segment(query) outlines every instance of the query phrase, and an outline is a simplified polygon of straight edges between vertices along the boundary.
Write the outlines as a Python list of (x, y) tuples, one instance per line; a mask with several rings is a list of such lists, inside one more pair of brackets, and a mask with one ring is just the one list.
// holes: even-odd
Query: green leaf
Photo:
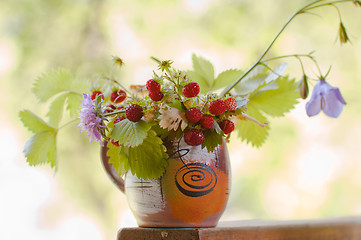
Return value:
[(64, 104), (67, 96), (66, 94), (62, 94), (62, 95), (57, 96), (51, 104), (48, 112), (47, 115), (49, 118), (49, 123), (56, 127), (58, 127), (58, 126), (63, 114)]
[[(268, 136), (269, 126), (262, 127), (251, 121), (239, 121), (236, 125), (235, 129), (238, 131), (238, 135), (242, 140), (252, 144), (252, 146), (259, 147), (263, 144), (267, 137)], [(266, 117), (260, 113), (255, 105), (251, 102), (250, 102), (247, 107), (247, 111), (246, 113), (250, 116), (254, 118), (262, 123), (267, 123), (268, 121)]]
[(251, 72), (238, 84), (235, 87), (236, 94), (241, 95), (246, 95), (252, 93), (262, 85), (267, 77), (268, 76), (267, 71), (264, 66), (260, 65), (259, 65)]
[(72, 92), (71, 92), (67, 94), (67, 110), (68, 110), (71, 117), (76, 116), (81, 106), (81, 102), (82, 98), (81, 94), (76, 93)]
[(281, 77), (275, 81), (277, 88), (272, 90), (264, 91), (257, 93), (249, 99), (251, 103), (252, 101), (253, 106), (259, 110), (271, 116), (275, 116), (279, 117), (290, 111), (298, 102), (299, 95), (297, 91), (297, 85), (294, 80), (290, 80), (285, 77)]
[(129, 119), (125, 119), (115, 124), (113, 129), (112, 132), (111, 138), (119, 142), (120, 145), (123, 145), (127, 147), (135, 147), (143, 143), (144, 140), (147, 136), (148, 132), (152, 126), (152, 124), (142, 120), (138, 122), (135, 123), (128, 120)]
[(108, 148), (107, 155), (109, 158), (109, 162), (115, 170), (118, 176), (121, 176), (125, 174), (126, 172), (124, 167), (124, 163), (126, 160), (126, 156), (120, 152), (120, 148), (116, 146), (115, 146), (110, 142), (109, 141), (107, 146)]
[(24, 110), (19, 112), (19, 117), (25, 127), (27, 127), (30, 132), (36, 133), (44, 131), (54, 130), (53, 127), (50, 126), (39, 117), (30, 111), (28, 110)]
[(29, 165), (34, 166), (46, 163), (50, 163), (51, 167), (56, 167), (56, 140), (57, 132), (54, 130), (49, 130), (47, 131), (38, 132), (27, 141), (24, 148), (24, 153), (27, 161)]
[(207, 82), (213, 82), (214, 80), (214, 68), (211, 62), (207, 60), (202, 57), (198, 56), (195, 54), (193, 54), (192, 57), (192, 61), (194, 70), (200, 74), (206, 79), (209, 81)]
[(71, 90), (72, 82), (73, 77), (72, 74), (65, 70), (61, 69), (59, 70), (55, 70), (44, 73), (36, 79), (36, 81), (34, 84), (33, 89), (32, 87), (33, 92), (41, 102), (45, 102), (46, 101), (53, 96), (61, 92)]
[(193, 69), (192, 71), (188, 71), (187, 73), (192, 81), (194, 81), (198, 83), (200, 87), (200, 93), (205, 93), (211, 90), (214, 80), (214, 68), (212, 64), (212, 63), (205, 59), (194, 54), (192, 56)]
[(156, 135), (155, 131), (150, 130), (147, 137), (142, 144), (138, 146), (133, 148), (121, 147), (121, 154), (123, 154), (127, 157), (120, 158), (125, 161), (124, 166), (126, 171), (130, 170), (131, 172), (139, 178), (148, 179), (158, 178), (162, 176), (165, 172), (165, 168), (168, 164), (167, 160), (168, 158), (165, 147), (162, 140), (158, 137)]
[(223, 135), (224, 134), (218, 134), (216, 131), (212, 130), (206, 130), (204, 131), (203, 131), (205, 139), (201, 146), (202, 146), (202, 148), (206, 147), (209, 153), (215, 150), (215, 148), (223, 143), (222, 139)]
[(228, 85), (234, 82), (241, 76), (243, 72), (241, 70), (235, 69), (230, 69), (220, 73), (215, 80), (211, 88), (213, 88), (210, 90), (217, 90), (227, 86)]

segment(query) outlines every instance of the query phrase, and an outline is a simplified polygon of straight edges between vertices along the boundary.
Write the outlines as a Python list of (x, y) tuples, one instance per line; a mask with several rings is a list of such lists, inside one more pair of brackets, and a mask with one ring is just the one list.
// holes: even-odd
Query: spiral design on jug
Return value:
[(175, 176), (175, 181), (176, 185), (180, 192), (187, 196), (192, 197), (200, 197), (212, 192), (215, 187), (217, 183), (217, 176), (215, 172), (212, 168), (207, 165), (200, 163), (192, 163), (184, 166), (180, 168), (177, 172)]

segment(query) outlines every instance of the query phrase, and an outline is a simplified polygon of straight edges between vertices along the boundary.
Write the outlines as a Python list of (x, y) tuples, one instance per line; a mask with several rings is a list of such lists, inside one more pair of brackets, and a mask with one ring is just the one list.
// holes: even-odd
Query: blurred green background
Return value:
[[(26, 108), (45, 115), (47, 106), (38, 105), (30, 90), (35, 79), (41, 72), (60, 67), (70, 69), (78, 78), (89, 78), (100, 72), (109, 73), (112, 55), (120, 56), (126, 63), (122, 70), (114, 73), (125, 85), (144, 83), (152, 76), (152, 70), (156, 67), (150, 56), (174, 60), (176, 68), (191, 69), (191, 53), (197, 53), (214, 62), (217, 73), (229, 68), (246, 69), (254, 62), (289, 16), (295, 11), (310, 1), (268, 0), (134, 0), (130, 1), (120, 0), (2, 0), (0, 10), (0, 142), (0, 239), (74, 239), (115, 239), (118, 228), (135, 224), (124, 197), (112, 184), (103, 171), (99, 158), (99, 145), (89, 144), (85, 134), (78, 134), (79, 130), (74, 126), (65, 129), (59, 136), (59, 170), (55, 174), (48, 166), (33, 168), (27, 165), (21, 152), (24, 143), (31, 136), (22, 126), (17, 117), (19, 110)], [(272, 119), (270, 136), (265, 144), (259, 149), (252, 148), (233, 137), (229, 146), (233, 170), (232, 187), (229, 203), (222, 220), (263, 219), (295, 219), (328, 217), (361, 214), (361, 160), (359, 155), (361, 140), (361, 98), (360, 92), (361, 70), (361, 9), (348, 2), (340, 6), (344, 24), (348, 30), (352, 44), (342, 46), (336, 41), (339, 22), (336, 10), (330, 6), (295, 19), (270, 52), (269, 57), (293, 53), (307, 53), (313, 51), (325, 74), (332, 64), (329, 80), (332, 85), (339, 86), (348, 104), (339, 119), (330, 119), (321, 114), (313, 119), (306, 117), (303, 101), (284, 118)], [(291, 60), (287, 73), (300, 80), (302, 74), (296, 61)], [(310, 63), (305, 65), (309, 73), (317, 73)]]

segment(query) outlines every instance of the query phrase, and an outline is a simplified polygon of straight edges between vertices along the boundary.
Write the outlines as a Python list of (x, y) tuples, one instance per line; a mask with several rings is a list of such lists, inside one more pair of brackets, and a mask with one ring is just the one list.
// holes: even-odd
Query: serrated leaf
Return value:
[(224, 71), (219, 74), (213, 83), (212, 87), (211, 88), (212, 91), (220, 89), (234, 82), (241, 76), (243, 72), (241, 70), (235, 69), (230, 69), (225, 71)]
[(53, 127), (50, 126), (39, 117), (35, 114), (28, 110), (24, 110), (19, 112), (19, 117), (25, 127), (27, 127), (30, 132), (36, 133), (44, 131), (54, 130)]
[(119, 142), (120, 145), (123, 145), (127, 147), (135, 147), (143, 143), (144, 140), (147, 136), (148, 132), (152, 126), (152, 124), (148, 123), (147, 122), (142, 120), (138, 122), (135, 123), (128, 120), (129, 119), (125, 119), (115, 124), (113, 129), (112, 131), (111, 138)]
[(82, 97), (80, 94), (71, 92), (67, 94), (67, 110), (68, 110), (71, 117), (76, 116), (79, 111), (80, 107), (81, 107), (81, 103)]
[(192, 61), (194, 70), (203, 76), (209, 82), (213, 82), (214, 80), (214, 68), (211, 62), (204, 58), (196, 55), (197, 54), (193, 54), (192, 57)]
[(147, 137), (142, 144), (138, 146), (133, 148), (121, 147), (122, 154), (124, 154), (128, 157), (121, 158), (125, 161), (124, 164), (125, 170), (129, 170), (135, 175), (139, 178), (148, 179), (158, 178), (162, 176), (165, 172), (165, 168), (168, 164), (167, 160), (168, 156), (166, 152), (166, 148), (164, 147), (163, 142), (156, 134), (153, 130), (150, 130)]
[(289, 63), (285, 62), (279, 65), (274, 69), (273, 70), (267, 77), (265, 80), (266, 83), (270, 83), (270, 82), (275, 80), (283, 75), (283, 74), (287, 68)]
[[(236, 129), (238, 133), (238, 138), (239, 136), (242, 140), (252, 144), (252, 146), (259, 147), (263, 144), (267, 137), (268, 136), (269, 126), (262, 127), (251, 121), (239, 121), (236, 125), (235, 129)], [(256, 119), (262, 123), (266, 123), (268, 122), (266, 117), (260, 113), (254, 105), (253, 105), (251, 101), (248, 105), (246, 113), (250, 116)]]
[(89, 91), (89, 81), (79, 80), (75, 78), (73, 78), (71, 85), (71, 89), (72, 91), (77, 93), (81, 93)]
[(266, 70), (264, 66), (260, 65), (259, 65), (254, 68), (254, 70), (249, 73), (240, 83), (236, 85), (234, 89), (235, 89), (236, 94), (241, 95), (245, 95), (249, 94), (253, 92), (261, 86), (265, 81), (268, 75)]
[(191, 80), (198, 83), (200, 88), (200, 93), (203, 94), (208, 92), (209, 90), (210, 92), (210, 85), (208, 81), (204, 76), (199, 73), (198, 72), (189, 70), (188, 72), (187, 70), (187, 74)]
[(59, 70), (55, 70), (47, 72), (44, 73), (37, 78), (32, 89), (34, 93), (41, 102), (45, 102), (46, 101), (53, 96), (61, 92), (71, 90), (72, 81), (73, 77), (72, 74), (65, 70), (61, 69)]
[(57, 132), (52, 130), (46, 131), (38, 132), (27, 141), (24, 148), (24, 152), (27, 162), (32, 166), (41, 165), (39, 164), (49, 163), (52, 167), (56, 167), (56, 140)]
[(58, 126), (63, 114), (64, 106), (67, 95), (65, 94), (63, 94), (56, 97), (51, 104), (48, 111), (47, 116), (49, 119), (49, 123), (56, 127), (58, 127)]
[(193, 69), (192, 71), (188, 71), (187, 73), (192, 81), (194, 81), (198, 83), (200, 87), (200, 93), (205, 93), (211, 90), (211, 88), (215, 79), (214, 76), (214, 68), (211, 62), (193, 53), (192, 57)]
[(115, 146), (110, 142), (109, 141), (107, 146), (108, 148), (107, 155), (109, 158), (109, 162), (115, 170), (118, 176), (121, 176), (125, 174), (126, 172), (124, 167), (124, 163), (126, 160), (126, 156), (120, 152), (120, 148), (116, 146)]
[(281, 77), (275, 81), (277, 88), (273, 90), (263, 91), (256, 94), (250, 99), (254, 107), (263, 112), (271, 116), (284, 116), (284, 114), (290, 111), (298, 102), (299, 95), (296, 90), (297, 86), (294, 80), (290, 80), (285, 77)]
[(224, 134), (219, 134), (215, 131), (211, 130), (207, 130), (203, 131), (205, 139), (201, 146), (202, 146), (202, 148), (206, 147), (208, 152), (211, 152), (215, 150), (215, 148), (223, 143), (222, 139), (223, 135)]

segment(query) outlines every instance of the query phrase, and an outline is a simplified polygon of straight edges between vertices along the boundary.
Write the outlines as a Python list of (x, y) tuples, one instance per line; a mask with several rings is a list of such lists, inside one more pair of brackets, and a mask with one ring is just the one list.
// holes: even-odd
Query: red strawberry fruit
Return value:
[(183, 87), (182, 92), (185, 97), (190, 98), (195, 97), (199, 94), (200, 90), (200, 88), (198, 84), (199, 83), (193, 82), (192, 82), (188, 84)]
[(214, 115), (220, 115), (224, 113), (226, 111), (227, 107), (226, 102), (221, 99), (220, 99), (212, 101), (209, 105), (209, 112)]
[(123, 90), (120, 89), (112, 92), (110, 97), (110, 101), (114, 103), (120, 103), (124, 101), (126, 97), (126, 92)]
[(123, 116), (119, 116), (121, 117), (117, 117), (114, 121), (114, 125), (115, 124), (125, 119)]
[(138, 122), (143, 116), (143, 108), (140, 106), (135, 104), (131, 104), (133, 105), (128, 106), (126, 110), (126, 115), (127, 119), (133, 122)]
[(109, 141), (115, 146), (119, 147), (120, 146), (119, 142), (112, 139)]
[(225, 134), (228, 134), (232, 132), (235, 128), (234, 124), (231, 120), (225, 119), (227, 120), (223, 120), (219, 125), (222, 130)]
[(202, 115), (200, 109), (199, 109), (195, 107), (192, 108), (188, 109), (187, 109), (186, 113), (186, 117), (189, 122), (196, 123), (201, 119)]
[(198, 129), (189, 129), (191, 130), (186, 131), (184, 135), (184, 139), (187, 144), (192, 146), (196, 146), (202, 144), (204, 142), (205, 138), (203, 134), (202, 130)]
[(162, 99), (164, 96), (162, 92), (158, 91), (156, 92), (150, 91), (149, 93), (149, 97), (154, 101), (158, 101), (162, 100)]
[(102, 92), (97, 90), (95, 91), (93, 91), (91, 97), (92, 100), (95, 100), (98, 95), (103, 95), (101, 96), (104, 101), (104, 96)]
[(148, 80), (146, 83), (146, 87), (149, 92), (159, 92), (161, 88), (161, 85), (159, 83), (152, 79)]
[(200, 124), (203, 129), (209, 129), (213, 126), (214, 122), (214, 120), (212, 116), (210, 115), (203, 115), (200, 120)]
[(227, 106), (227, 111), (233, 111), (237, 106), (237, 101), (232, 97), (228, 98), (225, 100), (225, 102)]

